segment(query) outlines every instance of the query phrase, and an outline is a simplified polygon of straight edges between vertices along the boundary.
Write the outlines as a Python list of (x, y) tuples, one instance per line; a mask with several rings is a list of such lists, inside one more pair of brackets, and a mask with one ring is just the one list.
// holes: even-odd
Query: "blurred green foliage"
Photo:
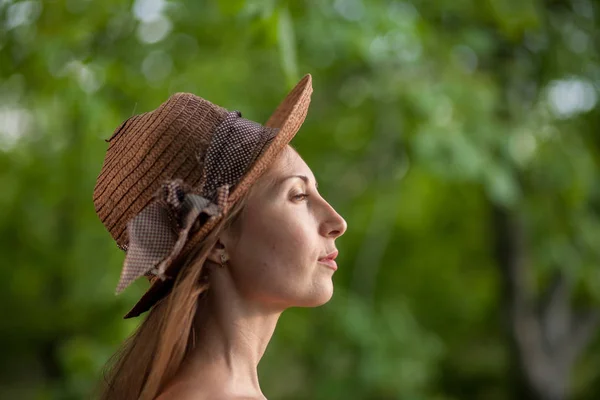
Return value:
[[(123, 256), (95, 216), (91, 196), (110, 134), (128, 116), (155, 108), (174, 91), (190, 91), (256, 121), (265, 121), (280, 99), (305, 72), (313, 73), (315, 91), (308, 119), (294, 143), (318, 177), (323, 193), (348, 221), (349, 231), (339, 240), (340, 268), (335, 277), (336, 293), (329, 305), (313, 310), (296, 309), (285, 312), (260, 368), (264, 393), (272, 399), (513, 399), (526, 375), (517, 369), (507, 314), (502, 265), (494, 250), (493, 209), (521, 218), (526, 232), (526, 268), (531, 277), (526, 293), (537, 300), (558, 270), (572, 289), (565, 304), (573, 313), (598, 307), (600, 300), (600, 113), (597, 105), (600, 86), (600, 6), (591, 0), (445, 0), (431, 1), (353, 0), (316, 1), (94, 0), (0, 0), (0, 266), (1, 342), (0, 397), (8, 399), (87, 399), (104, 363), (138, 322), (120, 319), (146, 285), (141, 282), (116, 299), (113, 294)], [(595, 330), (588, 345), (564, 378), (570, 381), (569, 399), (596, 400), (600, 391), (600, 344)]]

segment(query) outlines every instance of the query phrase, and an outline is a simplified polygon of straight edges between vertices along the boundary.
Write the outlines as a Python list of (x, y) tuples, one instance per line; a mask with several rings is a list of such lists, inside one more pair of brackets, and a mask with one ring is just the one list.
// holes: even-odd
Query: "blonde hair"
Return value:
[(138, 328), (123, 344), (118, 352), (110, 359), (105, 368), (103, 384), (100, 389), (100, 400), (129, 400), (133, 399), (152, 400), (158, 396), (168, 382), (174, 377), (193, 345), (193, 325), (199, 301), (208, 289), (208, 284), (203, 273), (206, 260), (222, 231), (233, 226), (241, 214), (247, 199), (242, 198), (233, 207), (229, 213), (211, 232), (184, 264), (170, 293), (153, 307)]

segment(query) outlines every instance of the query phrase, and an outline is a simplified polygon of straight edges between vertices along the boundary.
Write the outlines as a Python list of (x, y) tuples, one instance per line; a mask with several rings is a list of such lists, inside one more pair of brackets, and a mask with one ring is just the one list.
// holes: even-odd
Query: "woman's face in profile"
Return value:
[(229, 258), (229, 264), (236, 286), (244, 296), (254, 301), (280, 308), (296, 306), (318, 306), (328, 301), (333, 293), (332, 276), (336, 268), (329, 262), (320, 260), (336, 250), (335, 240), (345, 232), (347, 226), (345, 220), (318, 194), (315, 178), (309, 167), (291, 147), (287, 146), (270, 168), (252, 188), (234, 234), (223, 237)]

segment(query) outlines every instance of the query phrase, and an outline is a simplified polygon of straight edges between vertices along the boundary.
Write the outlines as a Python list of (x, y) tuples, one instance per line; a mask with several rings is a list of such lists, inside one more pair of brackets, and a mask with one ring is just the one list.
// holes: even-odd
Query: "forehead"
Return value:
[(275, 161), (269, 171), (273, 174), (295, 172), (311, 172), (312, 176), (312, 172), (306, 163), (301, 157), (298, 152), (289, 145), (287, 145), (283, 150), (279, 156)]
[(260, 179), (256, 186), (263, 187), (271, 187), (280, 179), (294, 174), (306, 175), (312, 182), (316, 182), (314, 176), (310, 168), (297, 152), (297, 151), (288, 145), (280, 154)]

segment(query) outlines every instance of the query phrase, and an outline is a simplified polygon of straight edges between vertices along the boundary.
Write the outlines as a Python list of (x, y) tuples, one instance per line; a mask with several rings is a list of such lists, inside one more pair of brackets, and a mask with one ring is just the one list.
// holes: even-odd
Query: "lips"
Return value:
[(338, 256), (338, 251), (336, 250), (324, 257), (320, 258), (319, 258), (318, 262), (327, 266), (335, 271), (336, 269), (337, 271), (337, 264), (334, 259)]

